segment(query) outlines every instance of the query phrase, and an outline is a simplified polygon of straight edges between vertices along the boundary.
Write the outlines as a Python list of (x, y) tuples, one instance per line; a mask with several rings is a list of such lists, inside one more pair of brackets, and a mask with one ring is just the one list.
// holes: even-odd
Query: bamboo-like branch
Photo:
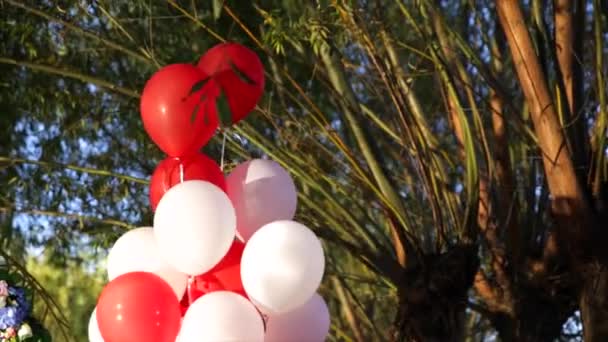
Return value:
[(108, 219), (98, 218), (93, 216), (89, 216), (70, 213), (48, 210), (31, 209), (25, 208), (19, 208), (10, 206), (8, 207), (0, 207), (0, 212), (14, 212), (22, 214), (33, 215), (37, 215), (55, 217), (65, 218), (82, 222), (87, 221), (105, 224), (115, 226), (121, 227), (128, 230), (134, 228), (134, 226), (128, 223), (119, 220), (113, 219)]
[(173, 0), (167, 0), (168, 3), (198, 25), (199, 26), (209, 33), (210, 35), (216, 39), (221, 42), (225, 42), (226, 40), (220, 35), (214, 31), (206, 25), (195, 16), (191, 14), (177, 3)]
[(598, 202), (598, 207), (604, 207), (608, 198), (602, 198), (601, 189), (602, 185), (608, 180), (608, 167), (605, 152), (607, 142), (606, 137), (608, 125), (608, 105), (606, 97), (606, 79), (604, 75), (604, 42), (602, 26), (602, 19), (600, 7), (601, 7), (600, 0), (594, 0), (594, 11), (599, 14), (594, 16), (593, 31), (594, 29), (594, 43), (595, 47), (594, 52), (595, 70), (598, 104), (598, 111), (591, 142), (594, 154), (593, 163), (594, 167), (591, 171), (592, 177), (591, 182), (593, 195)]
[(263, 46), (262, 42), (257, 38), (232, 10), (226, 3), (223, 7), (226, 12), (245, 32), (258, 46)]
[(536, 55), (518, 0), (498, 0), (496, 4), (501, 25), (506, 35), (519, 80), (531, 113), (540, 148), (543, 154), (543, 160), (549, 188), (554, 198), (553, 205), (553, 213), (569, 223), (562, 221), (561, 226), (567, 231), (578, 230), (579, 234), (588, 227), (583, 223), (588, 222), (591, 213), (581, 185), (578, 181), (570, 153), (566, 147), (566, 140), (559, 122), (557, 112), (550, 96), (549, 89), (537, 55)]
[(107, 81), (77, 72), (63, 69), (52, 66), (29, 62), (15, 60), (10, 58), (0, 57), (0, 63), (25, 67), (33, 70), (75, 79), (86, 83), (90, 83), (116, 92), (130, 97), (139, 98), (139, 93), (133, 90), (122, 87)]
[[(449, 106), (446, 100), (446, 107), (452, 113), (457, 114), (457, 124), (462, 132), (462, 143), (461, 145), (466, 153), (464, 160), (466, 175), (465, 181), (467, 192), (467, 201), (464, 215), (460, 215), (455, 223), (457, 227), (461, 228), (460, 233), (461, 237), (469, 241), (473, 240), (477, 231), (474, 227), (477, 214), (479, 195), (478, 187), (479, 183), (477, 159), (470, 127), (457, 93), (456, 87), (451, 76), (446, 69), (445, 61), (440, 58), (440, 48), (433, 44), (430, 50), (430, 54), (435, 67), (444, 87), (440, 90), (444, 91), (444, 99), (449, 99), (453, 102), (454, 106)], [(408, 8), (404, 4), (398, 3), (401, 11), (409, 23), (416, 31), (422, 39), (431, 40), (426, 31), (421, 27)]]
[[(346, 104), (343, 103), (342, 109), (346, 123), (350, 128), (357, 143), (380, 189), (387, 200), (390, 208), (396, 217), (403, 221), (404, 208), (402, 202), (393, 185), (386, 175), (375, 151), (370, 138), (358, 119), (362, 115), (358, 115), (354, 111), (358, 106), (358, 102), (351, 88), (349, 87), (344, 75), (340, 68), (337, 56), (328, 49), (322, 49), (321, 56), (329, 75), (330, 81), (339, 94), (344, 97)], [(395, 235), (401, 237), (395, 243), (396, 250), (406, 250), (405, 246), (406, 242), (400, 232)], [(400, 264), (406, 265), (406, 252), (401, 255)], [(405, 225), (403, 228), (408, 229)]]
[[(442, 51), (445, 63), (450, 66), (449, 70), (453, 70), (451, 74), (452, 78), (458, 80), (466, 96), (467, 106), (470, 109), (475, 126), (485, 155), (487, 178), (491, 180), (493, 169), (493, 162), (478, 106), (473, 91), (473, 84), (453, 45), (452, 41), (448, 36), (446, 29), (446, 24), (441, 14), (436, 10), (435, 6), (429, 6), (434, 30)], [(452, 97), (448, 97), (448, 103), (457, 138), (462, 147), (464, 147), (464, 136), (458, 118), (457, 112), (455, 107), (457, 104)]]
[[(365, 49), (373, 67), (379, 75), (398, 115), (404, 142), (409, 146), (416, 161), (422, 183), (427, 193), (445, 194), (445, 191), (432, 192), (439, 180), (437, 176), (441, 174), (437, 169), (441, 170), (440, 163), (436, 155), (432, 152), (436, 145), (436, 140), (431, 134), (415, 94), (402, 77), (403, 73), (400, 66), (390, 38), (385, 31), (381, 31), (381, 38), (388, 52), (389, 61), (385, 63), (381, 62), (382, 57), (375, 44), (374, 40), (368, 32), (363, 20), (357, 20), (358, 16), (353, 12), (333, 1), (334, 6), (339, 10), (340, 18), (351, 31), (356, 33), (355, 36)], [(430, 202), (437, 233), (440, 237), (436, 240), (439, 246), (444, 236), (445, 226), (440, 201), (440, 196), (430, 196), (426, 199)], [(429, 236), (435, 232), (429, 230), (423, 239), (427, 244), (427, 249), (431, 250), (432, 246), (428, 243), (434, 239)], [(453, 208), (452, 202), (453, 198), (446, 196), (449, 209)], [(398, 231), (394, 231), (390, 233), (396, 238)], [(407, 115), (406, 107), (413, 115)]]
[(75, 165), (62, 163), (33, 160), (11, 157), (0, 156), (0, 163), (16, 164), (31, 164), (49, 168), (57, 168), (68, 169), (85, 173), (116, 178), (119, 179), (140, 184), (149, 184), (148, 180), (136, 177), (115, 173), (110, 171), (97, 169), (88, 167), (83, 167)]
[[(428, 193), (432, 193), (439, 194), (444, 200), (440, 201), (440, 197), (432, 196), (429, 199), (432, 209), (435, 221), (439, 230), (437, 245), (441, 245), (445, 239), (445, 224), (442, 223), (441, 202), (448, 205), (446, 207), (454, 226), (458, 220), (457, 207), (458, 198), (451, 192), (441, 190), (432, 192), (438, 182), (441, 183), (446, 182), (445, 167), (443, 163), (434, 151), (438, 148), (438, 143), (436, 138), (431, 132), (429, 126), (422, 109), (420, 102), (413, 89), (404, 78), (404, 71), (402, 68), (391, 38), (385, 30), (382, 30), (380, 34), (383, 44), (386, 50), (391, 68), (389, 71), (395, 75), (403, 97), (408, 109), (412, 114), (420, 133), (416, 135), (421, 148), (416, 150), (419, 156), (421, 172), (420, 172), (423, 183)], [(432, 60), (432, 56), (426, 56), (425, 58)], [(445, 155), (444, 159), (449, 159)], [(428, 167), (428, 171), (423, 170)]]
[(355, 317), (354, 311), (351, 305), (351, 301), (349, 301), (343, 287), (341, 282), (335, 275), (332, 279), (332, 283), (339, 301), (343, 310), (344, 315), (354, 335), (356, 341), (360, 342), (365, 341), (357, 323), (357, 319)]

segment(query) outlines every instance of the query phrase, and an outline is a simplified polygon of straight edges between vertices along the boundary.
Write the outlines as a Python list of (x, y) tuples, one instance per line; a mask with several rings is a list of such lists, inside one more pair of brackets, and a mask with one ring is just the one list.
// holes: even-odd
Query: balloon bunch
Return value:
[(255, 107), (263, 92), (265, 71), (256, 53), (238, 44), (226, 43), (213, 47), (200, 60), (197, 66), (186, 64), (172, 64), (161, 69), (146, 83), (141, 99), (141, 113), (145, 129), (153, 141), (169, 156), (156, 167), (150, 183), (150, 200), (154, 213), (153, 226), (130, 230), (116, 241), (108, 256), (108, 283), (103, 290), (89, 322), (89, 338), (91, 342), (161, 342), (240, 341), (244, 342), (323, 341), (328, 333), (330, 324), (329, 311), (323, 298), (316, 293), (323, 277), (325, 260), (321, 243), (310, 229), (293, 220), (297, 204), (296, 187), (288, 172), (274, 161), (255, 159), (240, 164), (226, 177), (216, 162), (199, 152), (221, 125), (228, 126), (236, 123)]

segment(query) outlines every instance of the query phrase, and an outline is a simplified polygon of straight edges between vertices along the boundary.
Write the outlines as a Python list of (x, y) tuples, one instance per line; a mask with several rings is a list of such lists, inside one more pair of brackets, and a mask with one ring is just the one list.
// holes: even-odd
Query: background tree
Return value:
[[(0, 203), (5, 221), (4, 246), (44, 247), (46, 260), (52, 264), (84, 267), (103, 259), (105, 250), (125, 229), (151, 223), (146, 181), (162, 155), (144, 133), (138, 113), (138, 95), (148, 77), (163, 64), (196, 60), (208, 47), (225, 40), (239, 41), (257, 50), (266, 65), (268, 84), (264, 100), (246, 121), (226, 133), (226, 172), (243, 159), (267, 155), (291, 171), (300, 189), (298, 220), (310, 225), (324, 239), (329, 267), (322, 289), (332, 309), (332, 340), (396, 340), (433, 341), (501, 339), (507, 341), (575, 339), (583, 332), (586, 341), (608, 340), (605, 230), (608, 166), (606, 159), (606, 3), (598, 0), (513, 1), (273, 1), (235, 2), (155, 1), (4, 1), (0, 1), (0, 77), (3, 139), (0, 178), (5, 191)], [(204, 149), (217, 160), (221, 158), (222, 135)], [(17, 266), (25, 257), (15, 248), (1, 251)], [(42, 285), (55, 286), (40, 273)]]

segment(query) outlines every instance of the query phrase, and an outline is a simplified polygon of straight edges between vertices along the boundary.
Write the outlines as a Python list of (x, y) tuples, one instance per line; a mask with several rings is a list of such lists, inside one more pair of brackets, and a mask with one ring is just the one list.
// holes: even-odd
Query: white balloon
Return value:
[(318, 288), (323, 276), (325, 263), (322, 245), (314, 233), (304, 225), (293, 221), (277, 221), (264, 226), (254, 234), (245, 246), (241, 262), (241, 277), (244, 288), (251, 301), (262, 311), (269, 314), (275, 314), (287, 312), (302, 305), (311, 298)]
[(167, 262), (181, 272), (191, 275), (201, 274), (209, 270), (219, 262), (228, 251), (235, 238), (236, 224), (236, 218), (234, 209), (227, 195), (218, 187), (209, 182), (197, 180), (191, 180), (176, 185), (164, 194), (157, 207), (154, 218), (154, 233), (162, 254)]
[(107, 267), (109, 282), (122, 274), (139, 271), (148, 272), (156, 274), (168, 283), (174, 291), (179, 300), (181, 299), (187, 286), (188, 276), (180, 272), (165, 262), (161, 254), (155, 237), (153, 228), (149, 227), (144, 227), (131, 230), (124, 234), (116, 241), (109, 254)]
[(88, 326), (88, 334), (89, 342), (104, 342), (104, 341), (100, 332), (99, 329), (96, 317), (96, 310), (95, 308), (91, 315)]
[(244, 296), (228, 291), (217, 291), (202, 296), (189, 307), (184, 317), (177, 341), (182, 342), (264, 342), (264, 324), (261, 316), (254, 306)]
[(237, 234), (243, 241), (247, 241), (257, 230), (266, 224), (280, 220), (290, 220), (294, 218), (297, 205), (297, 195), (296, 188), (292, 179), (287, 171), (274, 161), (261, 159), (254, 159), (238, 165), (226, 179), (226, 186), (227, 192), (235, 208), (237, 217)]
[(323, 342), (328, 334), (330, 327), (330, 317), (328, 308), (324, 300), (320, 295), (315, 293), (305, 304), (293, 310), (283, 314), (271, 316), (267, 319), (265, 338), (264, 342), (282, 342), (286, 341), (293, 342)]

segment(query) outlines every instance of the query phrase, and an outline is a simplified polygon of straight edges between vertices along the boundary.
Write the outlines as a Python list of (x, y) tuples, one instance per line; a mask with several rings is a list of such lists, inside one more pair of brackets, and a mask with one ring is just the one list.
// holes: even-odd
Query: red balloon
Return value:
[(150, 200), (153, 211), (162, 197), (168, 190), (178, 183), (189, 180), (202, 180), (207, 181), (216, 185), (225, 191), (226, 188), (224, 175), (217, 163), (202, 153), (197, 153), (183, 157), (168, 157), (159, 163), (152, 176), (150, 184)]
[(232, 124), (239, 121), (252, 111), (262, 95), (265, 81), (263, 65), (256, 53), (242, 45), (235, 43), (224, 43), (215, 46), (206, 52), (199, 61), (198, 66), (205, 74), (211, 75), (225, 93), (232, 115)]
[(180, 329), (181, 319), (179, 302), (170, 286), (159, 277), (151, 273), (141, 272), (133, 272), (124, 274), (109, 282), (103, 290), (98, 301), (96, 317), (101, 334), (105, 342), (174, 342)]
[(239, 294), (247, 298), (248, 297), (243, 287), (240, 274), (240, 265), (243, 252), (245, 245), (240, 240), (235, 240), (227, 253), (221, 261), (213, 268), (204, 274), (196, 276), (192, 279), (192, 283), (181, 302), (182, 310), (184, 314), (190, 304), (203, 295), (217, 291), (231, 291)]
[(209, 271), (204, 274), (196, 276), (194, 280), (196, 289), (204, 294), (221, 290), (235, 292), (246, 296), (242, 282), (240, 272), (242, 255), (245, 247), (244, 243), (237, 239), (235, 239), (228, 252), (220, 262)]
[(145, 129), (153, 141), (169, 156), (182, 156), (191, 154), (196, 152), (209, 141), (218, 127), (218, 119), (215, 104), (211, 101), (205, 100), (207, 93), (218, 86), (214, 81), (208, 81), (199, 89), (192, 88), (201, 84), (208, 77), (201, 69), (189, 64), (173, 64), (162, 68), (149, 79), (144, 88), (141, 98), (140, 107), (141, 115)]

